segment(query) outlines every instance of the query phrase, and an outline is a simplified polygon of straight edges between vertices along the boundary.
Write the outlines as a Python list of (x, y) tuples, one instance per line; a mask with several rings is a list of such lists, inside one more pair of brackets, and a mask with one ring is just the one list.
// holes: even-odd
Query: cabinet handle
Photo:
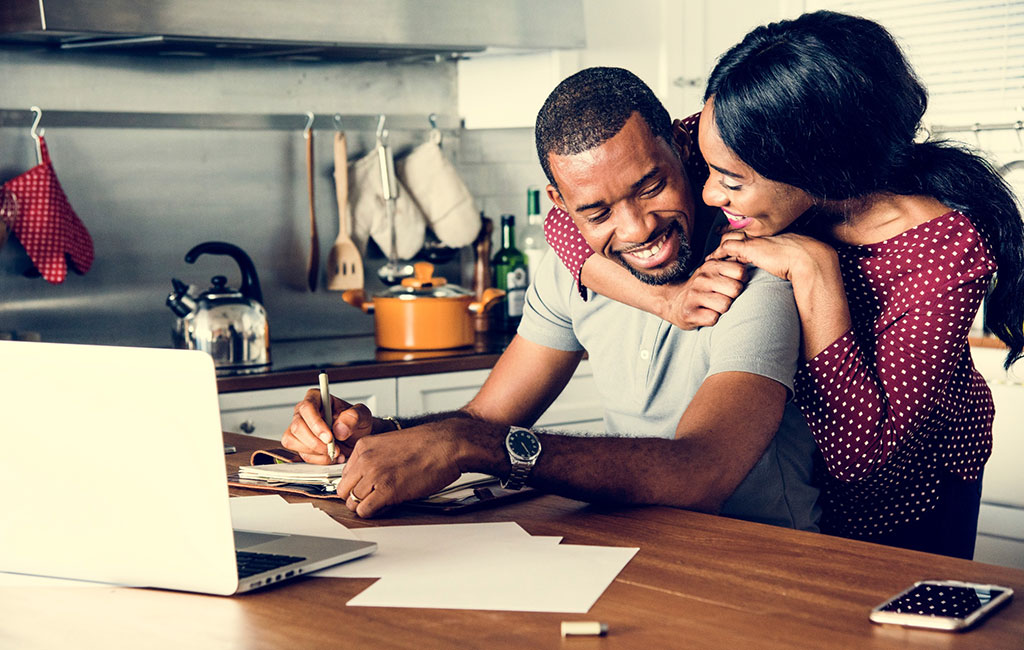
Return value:
[(252, 434), (256, 429), (255, 424), (250, 420), (244, 420), (239, 426), (242, 432), (248, 434)]

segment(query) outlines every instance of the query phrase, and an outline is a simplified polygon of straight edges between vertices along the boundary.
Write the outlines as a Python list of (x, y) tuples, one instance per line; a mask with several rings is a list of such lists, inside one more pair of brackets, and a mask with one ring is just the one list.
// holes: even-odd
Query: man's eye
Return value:
[(649, 198), (655, 196), (661, 192), (664, 188), (666, 183), (664, 179), (662, 179), (644, 189), (640, 196), (644, 198)]
[(595, 225), (600, 224), (606, 221), (609, 217), (610, 211), (606, 210), (593, 214), (589, 215), (585, 217), (588, 223)]

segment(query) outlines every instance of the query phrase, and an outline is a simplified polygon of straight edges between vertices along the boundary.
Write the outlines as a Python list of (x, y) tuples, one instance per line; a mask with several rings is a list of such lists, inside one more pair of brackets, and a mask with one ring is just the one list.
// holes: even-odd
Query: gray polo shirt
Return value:
[[(738, 371), (766, 376), (786, 386), (791, 397), (801, 341), (799, 323), (791, 284), (752, 266), (746, 288), (714, 326), (684, 331), (650, 314), (594, 293), (585, 303), (576, 292), (571, 275), (564, 270), (551, 252), (544, 257), (528, 290), (523, 318), (517, 334), (542, 346), (567, 351), (586, 350), (603, 403), (606, 435), (673, 438), (681, 416), (706, 377), (719, 372)], [(721, 514), (749, 520), (807, 530), (818, 530), (817, 488), (810, 486), (815, 443), (798, 408), (789, 400), (779, 430), (762, 457), (724, 505)]]

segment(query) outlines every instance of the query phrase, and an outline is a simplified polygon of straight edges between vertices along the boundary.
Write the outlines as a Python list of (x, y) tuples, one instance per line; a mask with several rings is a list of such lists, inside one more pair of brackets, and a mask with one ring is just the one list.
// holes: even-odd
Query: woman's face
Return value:
[(811, 196), (796, 187), (764, 178), (736, 156), (724, 143), (714, 121), (712, 97), (705, 105), (700, 118), (698, 138), (700, 151), (710, 168), (710, 175), (703, 189), (702, 198), (707, 205), (721, 208), (729, 220), (731, 229), (741, 230), (752, 236), (765, 236), (779, 233), (791, 224), (813, 204)]

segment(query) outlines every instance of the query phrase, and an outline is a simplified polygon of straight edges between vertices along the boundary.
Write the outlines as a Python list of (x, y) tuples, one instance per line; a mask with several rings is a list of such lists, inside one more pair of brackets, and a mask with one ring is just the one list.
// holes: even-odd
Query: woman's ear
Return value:
[(681, 161), (685, 163), (690, 156), (692, 148), (692, 140), (688, 132), (683, 125), (682, 120), (677, 119), (673, 120), (672, 127), (673, 144), (679, 153)]

